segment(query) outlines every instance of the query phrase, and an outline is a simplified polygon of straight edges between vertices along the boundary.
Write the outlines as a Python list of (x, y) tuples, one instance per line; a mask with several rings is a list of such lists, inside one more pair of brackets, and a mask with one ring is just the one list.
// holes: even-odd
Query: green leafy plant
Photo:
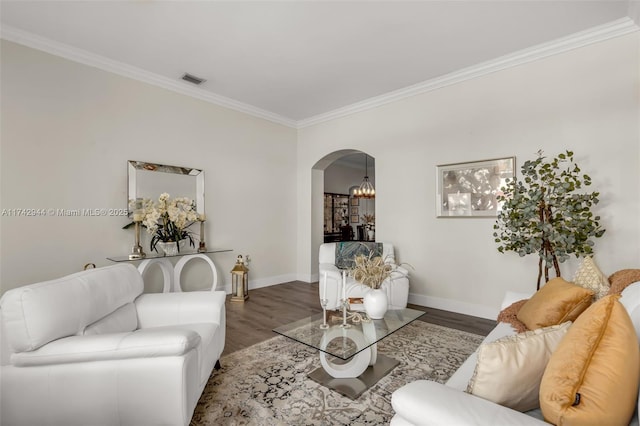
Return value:
[(578, 257), (593, 254), (594, 238), (600, 238), (605, 232), (599, 222), (601, 217), (593, 215), (591, 208), (599, 202), (599, 192), (582, 192), (583, 186), (591, 186), (591, 178), (585, 174), (581, 174), (581, 169), (574, 161), (573, 152), (568, 150), (549, 161), (543, 155), (542, 151), (538, 151), (538, 159), (526, 161), (521, 168), (522, 177), (508, 180), (505, 187), (501, 188), (503, 194), (498, 196), (498, 201), (504, 203), (493, 227), (495, 242), (499, 244), (498, 251), (502, 253), (509, 251), (517, 252), (521, 256), (537, 253), (539, 257), (537, 286), (539, 290), (543, 269), (546, 283), (549, 279), (549, 269), (554, 268), (557, 277), (561, 276), (559, 264), (568, 259), (572, 254)]

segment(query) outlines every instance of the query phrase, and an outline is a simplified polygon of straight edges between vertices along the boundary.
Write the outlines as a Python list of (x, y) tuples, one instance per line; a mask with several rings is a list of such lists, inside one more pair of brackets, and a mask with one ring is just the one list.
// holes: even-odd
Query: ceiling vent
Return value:
[(196, 85), (200, 85), (206, 81), (206, 79), (200, 78), (188, 73), (186, 73), (182, 76), (182, 80), (189, 82)]

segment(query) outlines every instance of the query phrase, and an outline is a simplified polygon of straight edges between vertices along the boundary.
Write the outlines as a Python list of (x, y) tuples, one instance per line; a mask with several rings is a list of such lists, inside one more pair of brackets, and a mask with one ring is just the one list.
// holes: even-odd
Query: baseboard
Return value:
[(319, 280), (319, 275), (320, 274), (317, 273), (313, 274), (297, 274), (296, 279), (298, 281), (300, 281), (308, 283), (318, 282)]
[[(293, 281), (296, 281), (296, 274), (286, 274), (284, 275), (276, 276), (258, 279), (249, 279), (249, 290), (261, 288)], [(230, 294), (232, 290), (230, 282), (225, 285), (225, 290), (227, 294)]]
[[(432, 308), (488, 319), (495, 320), (499, 312), (499, 309), (485, 306), (436, 297), (410, 293), (408, 299), (409, 303)], [(310, 283), (318, 281), (318, 274), (295, 274), (293, 273), (253, 280), (249, 279), (249, 290), (261, 288), (293, 281), (300, 281)], [(231, 293), (231, 283), (227, 283), (224, 288), (228, 295)]]
[(473, 304), (447, 299), (410, 293), (408, 299), (410, 303), (422, 306), (468, 315), (488, 319), (495, 320), (500, 310), (481, 305)]

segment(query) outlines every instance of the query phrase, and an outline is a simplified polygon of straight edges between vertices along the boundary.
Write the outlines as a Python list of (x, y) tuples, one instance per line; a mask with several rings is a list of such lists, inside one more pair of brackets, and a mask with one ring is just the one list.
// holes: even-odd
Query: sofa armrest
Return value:
[(395, 265), (394, 270), (393, 268), (392, 274), (399, 275), (397, 274), (401, 274), (401, 276), (408, 277), (409, 273), (409, 270), (399, 265)]
[(212, 323), (221, 324), (224, 316), (226, 295), (224, 291), (195, 291), (191, 292), (163, 293), (142, 294), (135, 301), (136, 310), (138, 315), (138, 328), (144, 328), (199, 323)]
[(392, 394), (392, 406), (399, 420), (390, 424), (437, 425), (484, 425), (488, 424), (517, 426), (540, 425), (548, 424), (528, 415), (460, 391), (432, 381), (418, 380), (401, 387)]
[(11, 363), (17, 367), (39, 366), (68, 363), (91, 362), (107, 360), (116, 360), (136, 358), (145, 358), (182, 355), (197, 347), (201, 340), (200, 336), (194, 331), (186, 329), (164, 328), (140, 330), (132, 332), (95, 335), (73, 336), (56, 340), (45, 345), (33, 351), (14, 353), (11, 358)]
[(339, 268), (334, 264), (330, 263), (320, 263), (319, 266), (319, 273), (321, 280), (323, 277), (324, 272), (327, 272), (328, 274), (333, 273), (341, 274), (341, 272)]

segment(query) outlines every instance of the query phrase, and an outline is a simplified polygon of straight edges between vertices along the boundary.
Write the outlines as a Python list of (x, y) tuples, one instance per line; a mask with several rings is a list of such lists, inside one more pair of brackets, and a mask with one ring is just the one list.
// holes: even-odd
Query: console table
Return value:
[[(188, 251), (173, 255), (147, 254), (146, 258), (130, 260), (128, 255), (124, 256), (107, 257), (108, 260), (115, 262), (131, 262), (140, 261), (138, 268), (141, 275), (150, 267), (156, 263), (161, 270), (163, 275), (163, 292), (182, 292), (181, 279), (182, 270), (189, 261), (196, 259), (202, 259), (208, 264), (212, 272), (213, 277), (212, 282), (211, 291), (215, 291), (217, 287), (218, 279), (217, 269), (211, 258), (206, 254), (212, 254), (232, 251), (232, 249), (210, 249), (204, 252)], [(174, 267), (169, 259), (173, 257), (179, 258)]]

